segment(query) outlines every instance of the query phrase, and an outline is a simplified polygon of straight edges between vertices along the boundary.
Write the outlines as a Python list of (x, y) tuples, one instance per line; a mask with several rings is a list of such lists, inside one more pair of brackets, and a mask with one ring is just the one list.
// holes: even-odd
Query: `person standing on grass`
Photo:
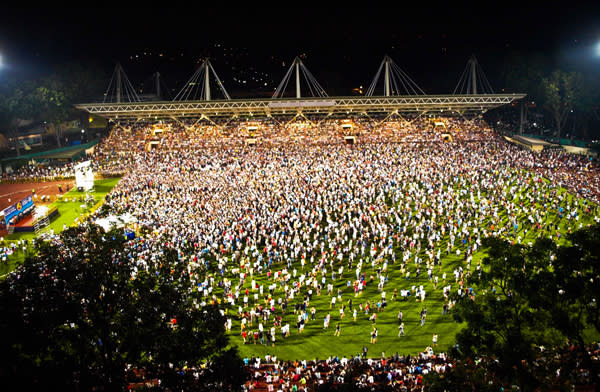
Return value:
[(438, 339), (438, 335), (437, 334), (433, 334), (433, 336), (432, 340), (433, 346), (437, 346)]
[(398, 333), (398, 337), (405, 336), (404, 329), (404, 323), (401, 323), (398, 328), (399, 332)]
[(371, 333), (371, 344), (375, 344), (377, 341), (377, 334), (378, 332), (376, 327), (373, 327), (373, 329)]
[(341, 328), (339, 323), (336, 324), (336, 329), (334, 333), (334, 336), (340, 336), (340, 328)]
[(369, 318), (370, 322), (371, 320), (373, 325), (376, 323), (377, 313), (373, 313)]

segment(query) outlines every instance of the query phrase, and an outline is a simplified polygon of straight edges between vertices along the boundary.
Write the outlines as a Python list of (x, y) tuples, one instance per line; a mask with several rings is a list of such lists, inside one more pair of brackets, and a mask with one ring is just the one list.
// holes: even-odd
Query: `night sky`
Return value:
[[(548, 57), (548, 67), (562, 66), (600, 73), (600, 55), (594, 55), (594, 45), (600, 41), (600, 2), (561, 2), (562, 6), (554, 5), (524, 6), (525, 2), (480, 2), (487, 5), (440, 7), (428, 2), (427, 8), (402, 8), (403, 2), (396, 1), (397, 7), (359, 8), (326, 6), (296, 2), (297, 9), (267, 8), (239, 8), (232, 3), (228, 8), (201, 8), (201, 1), (193, 8), (136, 10), (119, 8), (86, 9), (70, 8), (2, 9), (0, 13), (0, 52), (5, 68), (0, 72), (21, 71), (33, 75), (42, 74), (52, 67), (71, 62), (97, 67), (100, 77), (108, 80), (117, 61), (121, 63), (134, 85), (148, 82), (153, 72), (160, 71), (170, 88), (177, 89), (191, 76), (202, 58), (208, 56), (234, 98), (237, 92), (271, 90), (278, 84), (294, 56), (302, 54), (306, 65), (330, 95), (348, 95), (353, 87), (369, 85), (383, 57), (386, 53), (429, 94), (452, 92), (471, 54), (476, 54), (495, 91), (502, 89), (502, 70), (509, 55), (517, 50), (526, 53), (538, 52)], [(246, 85), (235, 82), (233, 78), (249, 81)]]

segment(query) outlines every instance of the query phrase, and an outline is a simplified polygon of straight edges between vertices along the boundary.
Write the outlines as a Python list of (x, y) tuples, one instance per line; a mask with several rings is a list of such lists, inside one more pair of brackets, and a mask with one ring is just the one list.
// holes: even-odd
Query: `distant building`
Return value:
[[(31, 120), (20, 120), (18, 131), (18, 137), (19, 145), (21, 149), (27, 151), (34, 147), (43, 146), (43, 136), (46, 132), (41, 123), (38, 123)], [(8, 140), (11, 151), (16, 149), (14, 141), (14, 137), (9, 136)]]

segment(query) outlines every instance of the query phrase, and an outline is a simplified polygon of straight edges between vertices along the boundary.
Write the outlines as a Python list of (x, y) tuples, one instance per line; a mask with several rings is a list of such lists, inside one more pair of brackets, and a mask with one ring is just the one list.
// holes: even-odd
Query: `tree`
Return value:
[(559, 138), (560, 139), (562, 131), (567, 121), (569, 114), (577, 104), (581, 97), (581, 90), (583, 83), (582, 75), (577, 72), (565, 72), (561, 70), (554, 70), (549, 77), (542, 79), (543, 91), (545, 102), (544, 106), (551, 115)]
[(591, 372), (596, 377), (594, 381), (600, 385), (600, 367), (597, 361), (593, 362), (587, 349), (587, 335), (589, 330), (595, 330), (596, 334), (600, 333), (600, 310), (598, 304), (600, 297), (600, 225), (587, 226), (568, 235), (569, 245), (557, 248), (552, 263), (552, 269), (543, 273), (537, 285), (537, 295), (532, 305), (536, 307), (548, 309), (552, 317), (552, 324), (568, 339), (572, 346), (571, 352), (576, 355), (569, 357), (572, 367), (578, 361), (582, 362)]
[[(236, 387), (245, 378), (243, 363), (235, 350), (229, 349), (224, 327), (225, 319), (216, 304), (200, 305), (201, 299), (176, 251), (165, 248), (161, 257), (146, 268), (136, 266), (136, 260), (124, 243), (122, 232), (116, 230), (106, 233), (97, 226), (87, 224), (81, 227), (67, 229), (55, 242), (38, 244), (36, 256), (27, 258), (26, 262), (0, 284), (0, 330), (5, 338), (0, 341), (0, 381), (17, 381), (26, 389), (49, 390), (122, 390), (127, 384), (127, 369), (142, 369), (149, 378), (161, 378), (161, 388), (182, 388), (186, 385), (207, 385), (227, 390)], [(184, 367), (195, 368), (198, 377), (183, 371)]]
[(65, 127), (65, 122), (69, 120), (73, 112), (73, 108), (69, 98), (66, 92), (66, 88), (62, 79), (56, 74), (42, 80), (31, 96), (31, 100), (38, 110), (38, 117), (50, 124), (50, 129), (55, 136), (58, 147), (61, 147), (61, 137)]
[(5, 151), (9, 150), (10, 147), (8, 139), (2, 134), (0, 134), (0, 151)]
[(547, 241), (541, 239), (531, 248), (521, 245), (510, 245), (507, 241), (496, 238), (488, 238), (483, 242), (488, 254), (483, 260), (484, 270), (472, 278), (468, 283), (477, 285), (476, 298), (472, 299), (467, 295), (459, 298), (454, 315), (457, 321), (466, 323), (466, 327), (457, 334), (457, 352), (461, 358), (479, 359), (490, 366), (488, 370), (494, 375), (492, 382), (502, 384), (506, 383), (519, 385), (522, 390), (533, 390), (541, 385), (547, 373), (529, 365), (536, 361), (540, 346), (551, 346), (561, 343), (560, 336), (550, 324), (551, 316), (547, 309), (530, 307), (530, 300), (533, 281), (537, 280), (538, 269), (545, 263), (544, 258), (548, 256), (546, 249), (548, 245)]
[(456, 321), (465, 323), (465, 327), (457, 335), (453, 356), (457, 359), (456, 367), (443, 376), (431, 375), (427, 380), (434, 390), (463, 390), (469, 387), (475, 390), (496, 390), (516, 385), (521, 391), (546, 390), (559, 386), (568, 391), (579, 368), (587, 369), (594, 378), (590, 382), (598, 382), (598, 362), (591, 359), (586, 345), (590, 343), (586, 333), (591, 328), (600, 333), (600, 311), (597, 304), (600, 287), (600, 224), (569, 233), (565, 246), (541, 237), (532, 246), (514, 245), (497, 238), (486, 238), (483, 243), (488, 255), (483, 260), (483, 269), (469, 278), (467, 291), (457, 296), (453, 314)]
[(581, 76), (576, 79), (576, 90), (578, 91), (577, 98), (573, 105), (573, 133), (579, 133), (582, 138), (587, 140), (591, 137), (590, 132), (590, 128), (594, 120), (598, 120), (597, 115), (597, 111), (599, 106), (598, 102), (600, 101), (600, 93), (598, 89), (598, 79), (592, 75), (581, 74)]
[(544, 75), (547, 71), (547, 65), (551, 61), (541, 53), (529, 53), (514, 51), (507, 56), (503, 66), (502, 76), (507, 90), (513, 92), (526, 92), (532, 101), (541, 102), (544, 96), (542, 82)]
[(99, 79), (94, 68), (85, 68), (79, 65), (71, 64), (62, 67), (62, 68), (41, 79), (36, 83), (36, 87), (30, 97), (34, 106), (37, 108), (37, 115), (40, 120), (46, 121), (49, 125), (50, 130), (55, 136), (58, 146), (61, 147), (61, 139), (66, 127), (66, 122), (74, 118), (77, 114), (77, 110), (74, 106), (75, 104), (91, 100), (95, 93), (99, 91)]
[(8, 89), (0, 95), (0, 128), (4, 129), (9, 138), (12, 138), (17, 155), (20, 156), (19, 131), (18, 132), (19, 121), (30, 117), (34, 111), (30, 101), (29, 96), (32, 87), (31, 83), (24, 83), (21, 88)]

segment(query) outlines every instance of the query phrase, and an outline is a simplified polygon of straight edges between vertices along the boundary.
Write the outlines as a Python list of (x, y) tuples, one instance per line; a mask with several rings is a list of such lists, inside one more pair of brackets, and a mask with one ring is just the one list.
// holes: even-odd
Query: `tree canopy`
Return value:
[[(463, 294), (457, 297), (453, 313), (456, 320), (465, 323), (465, 328), (458, 334), (454, 354), (459, 360), (457, 368), (445, 376), (433, 381), (434, 389), (458, 390), (466, 387), (476, 390), (497, 390), (501, 387), (516, 385), (521, 391), (547, 390), (557, 386), (568, 388), (574, 382), (578, 368), (587, 370), (598, 376), (598, 362), (591, 360), (588, 349), (593, 337), (600, 333), (598, 298), (600, 291), (600, 224), (569, 233), (566, 245), (560, 246), (552, 240), (541, 237), (531, 245), (512, 244), (497, 238), (488, 238), (483, 242), (488, 254), (483, 260), (482, 267), (469, 280)], [(592, 382), (600, 382), (597, 376)]]
[(33, 103), (30, 99), (30, 95), (34, 88), (33, 82), (25, 82), (17, 87), (12, 80), (0, 91), (0, 129), (4, 130), (7, 136), (13, 139), (13, 143), (18, 156), (20, 153), (20, 146), (18, 140), (18, 130), (19, 120), (30, 118), (34, 115), (36, 109)]
[(245, 378), (243, 364), (235, 349), (229, 348), (224, 326), (225, 318), (216, 304), (203, 304), (176, 252), (165, 249), (161, 258), (143, 268), (128, 256), (122, 232), (115, 230), (107, 233), (93, 224), (66, 230), (57, 241), (38, 243), (36, 256), (28, 258), (22, 266), (0, 283), (0, 310), (3, 314), (0, 323), (3, 338), (0, 344), (0, 378), (30, 389), (43, 390), (90, 390), (98, 387), (107, 390), (122, 390), (135, 373), (142, 371), (146, 379), (161, 379), (160, 389), (194, 385), (196, 390), (239, 387)]
[(568, 130), (571, 138), (580, 137), (587, 139), (593, 136), (594, 126), (600, 118), (598, 113), (600, 94), (597, 75), (582, 69), (555, 64), (550, 57), (538, 52), (532, 52), (528, 53), (516, 51), (506, 57), (503, 67), (503, 82), (507, 92), (524, 92), (528, 95), (527, 102), (534, 102), (538, 110), (532, 110), (539, 115), (534, 122), (540, 123), (540, 129), (546, 125), (556, 131), (559, 137), (564, 137)]
[[(17, 126), (19, 119), (24, 120), (28, 119), (46, 122), (48, 129), (54, 134), (57, 145), (61, 147), (61, 137), (65, 127), (65, 123), (75, 117), (78, 111), (73, 105), (77, 103), (94, 100), (94, 96), (98, 96), (102, 88), (101, 84), (103, 79), (98, 77), (98, 70), (91, 68), (86, 68), (77, 64), (71, 64), (63, 67), (39, 78), (26, 80), (8, 79), (6, 83), (0, 86), (0, 128), (16, 141), (18, 135)], [(19, 148), (16, 144), (17, 154), (20, 154)]]

